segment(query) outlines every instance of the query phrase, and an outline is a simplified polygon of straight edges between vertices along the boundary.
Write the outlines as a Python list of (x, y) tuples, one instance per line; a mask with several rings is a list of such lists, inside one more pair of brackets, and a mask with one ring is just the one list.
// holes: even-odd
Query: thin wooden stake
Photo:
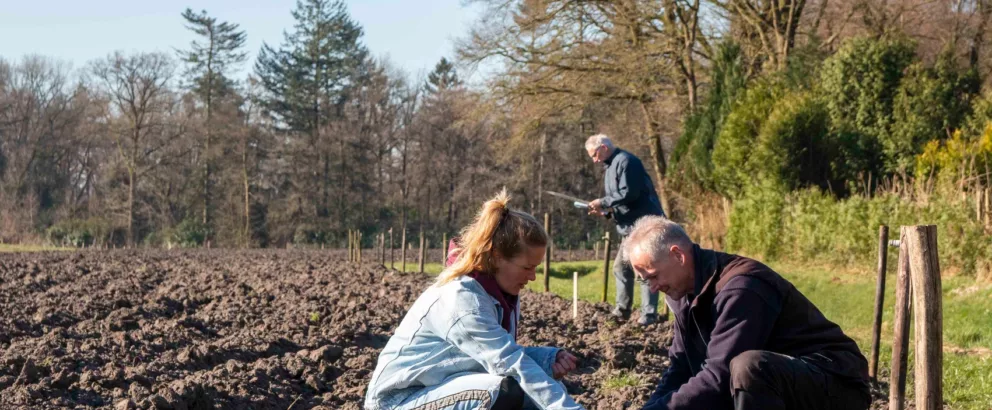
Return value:
[(942, 406), (942, 364), (943, 360), (942, 339), (942, 305), (941, 284), (937, 242), (937, 230), (935, 225), (910, 226), (907, 231), (907, 238), (909, 242), (909, 261), (914, 303), (915, 329), (915, 408), (922, 410), (940, 410)]
[(906, 385), (908, 354), (908, 339), (911, 297), (910, 298), (911, 289), (909, 255), (906, 239), (906, 227), (900, 228), (899, 253), (897, 268), (897, 277), (895, 301), (894, 328), (890, 377), (889, 410), (903, 410)]
[(871, 349), (869, 361), (869, 378), (877, 383), (877, 374), (880, 336), (884, 298), (888, 243), (888, 227), (882, 224), (879, 228), (878, 256), (876, 294), (875, 297), (875, 306)]
[(384, 267), (385, 267), (385, 233), (380, 233), (379, 236), (379, 240), (378, 242), (380, 250), (380, 265)]
[(606, 232), (605, 238), (604, 251), (604, 262), (602, 290), (602, 302), (607, 302), (607, 297), (609, 277), (609, 273), (611, 246), (610, 233)]
[(573, 272), (573, 297), (572, 314), (573, 320), (577, 319), (578, 311), (578, 282), (579, 276), (578, 272)]
[(390, 269), (395, 269), (394, 245), (393, 229), (392, 226), (389, 230), (389, 239)]
[(545, 225), (544, 227), (549, 239), (545, 250), (544, 269), (544, 292), (549, 292), (549, 282), (551, 253), (551, 249), (553, 241), (551, 234), (550, 215), (549, 213), (545, 213), (544, 218)]
[(448, 246), (448, 242), (447, 233), (445, 232), (442, 236), (442, 248), (441, 261), (442, 269), (445, 265), (447, 260), (447, 256), (449, 251)]
[(419, 273), (424, 273), (425, 252), (426, 254), (425, 245), (425, 235), (422, 229), (420, 232), (420, 246), (419, 269)]
[(403, 229), (403, 231), (401, 234), (401, 271), (405, 273), (406, 272), (407, 250), (406, 229)]

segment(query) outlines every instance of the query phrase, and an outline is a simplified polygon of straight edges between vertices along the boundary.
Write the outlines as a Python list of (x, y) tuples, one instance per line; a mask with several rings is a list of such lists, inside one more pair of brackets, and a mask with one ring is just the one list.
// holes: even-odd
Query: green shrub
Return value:
[(825, 107), (808, 92), (793, 92), (779, 99), (775, 108), (762, 126), (752, 153), (747, 160), (747, 168), (756, 179), (791, 190), (801, 186), (812, 185), (827, 187), (834, 178), (831, 173), (831, 164), (834, 160), (836, 148), (830, 139), (829, 120)]
[(208, 228), (199, 218), (186, 218), (174, 228), (170, 236), (171, 242), (182, 247), (187, 248), (202, 247), (210, 233)]
[(61, 220), (47, 229), (46, 234), (47, 239), (50, 244), (57, 246), (83, 247), (87, 246), (100, 245), (106, 242), (110, 234), (114, 229), (111, 223), (105, 219), (101, 218), (95, 218), (81, 219), (72, 218)]
[(820, 72), (820, 81), (818, 91), (825, 104), (832, 126), (832, 131), (845, 148), (843, 169), (854, 178), (858, 174), (878, 176), (883, 169), (882, 140), (890, 137), (892, 131), (894, 102), (906, 69), (915, 58), (915, 44), (908, 40), (893, 38), (876, 39), (872, 38), (855, 38), (847, 42), (832, 56), (825, 61)]
[(825, 98), (827, 109), (832, 121), (839, 126), (846, 126), (859, 133), (877, 140), (888, 134), (892, 121), (892, 112), (893, 102), (905, 70), (915, 58), (915, 44), (907, 40), (886, 38), (881, 40), (870, 38), (855, 38), (847, 42), (832, 56), (825, 61), (821, 71), (820, 90)]
[(302, 224), (297, 227), (293, 237), (293, 243), (298, 245), (319, 244), (330, 242), (333, 237), (333, 234), (322, 228), (312, 224)]
[(744, 192), (745, 188), (755, 182), (753, 164), (749, 160), (763, 125), (774, 109), (777, 103), (787, 92), (781, 83), (772, 79), (764, 79), (754, 83), (745, 93), (727, 117), (715, 144), (712, 156), (714, 181), (717, 191), (732, 198), (737, 198)]
[(686, 118), (682, 133), (672, 153), (672, 165), (669, 169), (669, 173), (676, 177), (671, 181), (683, 185), (696, 185), (708, 189), (713, 189), (711, 154), (725, 120), (739, 96), (745, 88), (745, 76), (740, 46), (732, 42), (725, 42), (718, 47), (711, 76), (711, 88), (696, 112), (689, 114)]
[(884, 151), (887, 169), (891, 172), (912, 171), (916, 158), (927, 141), (946, 139), (952, 131), (961, 126), (970, 109), (970, 101), (977, 92), (980, 84), (978, 76), (974, 70), (959, 70), (952, 57), (944, 53), (932, 68), (919, 63), (910, 66), (900, 86), (893, 105), (893, 123), (892, 132), (883, 135), (880, 141)]
[(725, 241), (727, 249), (732, 252), (742, 253), (772, 260), (776, 259), (782, 246), (781, 242), (783, 225), (783, 221), (786, 216), (786, 192), (779, 186), (770, 185), (763, 187), (753, 186), (748, 188), (740, 199), (734, 202), (730, 215), (730, 224)]
[(897, 238), (900, 226), (933, 224), (938, 226), (938, 247), (941, 267), (944, 272), (954, 271), (972, 276), (985, 267), (982, 263), (992, 258), (992, 245), (985, 234), (983, 225), (975, 220), (971, 204), (956, 195), (934, 195), (927, 201), (910, 201), (893, 194), (883, 194), (872, 198), (856, 195), (841, 200), (817, 188), (802, 189), (787, 194), (770, 188), (765, 190), (749, 191), (747, 195), (734, 203), (726, 242), (728, 250), (773, 260), (777, 258), (828, 263), (833, 265), (871, 267), (877, 256), (878, 226), (884, 224), (890, 226), (890, 237)]

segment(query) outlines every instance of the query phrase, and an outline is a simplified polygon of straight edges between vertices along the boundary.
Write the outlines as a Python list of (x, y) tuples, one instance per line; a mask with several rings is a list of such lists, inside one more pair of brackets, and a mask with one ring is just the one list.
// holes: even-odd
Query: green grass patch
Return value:
[(620, 373), (605, 379), (602, 385), (602, 389), (607, 391), (619, 389), (625, 387), (634, 387), (640, 385), (642, 382), (640, 378), (636, 375), (625, 372)]
[(34, 245), (12, 244), (0, 244), (0, 253), (9, 252), (31, 252), (54, 251), (65, 251), (72, 250), (69, 248), (54, 247), (48, 246)]
[[(943, 277), (942, 281), (944, 364), (944, 400), (954, 409), (992, 409), (992, 357), (988, 354), (992, 346), (992, 285), (980, 283), (969, 277)], [(841, 326), (843, 330), (857, 342), (865, 356), (869, 357), (874, 307), (875, 279), (874, 275), (843, 273), (835, 269), (783, 262), (771, 264), (773, 268), (788, 279), (822, 311), (827, 318)], [(879, 373), (890, 368), (893, 331), (895, 275), (893, 267), (887, 276), (879, 359)], [(914, 348), (911, 340), (909, 379), (907, 386), (908, 397), (912, 397)], [(952, 350), (966, 351), (971, 353), (956, 353)], [(875, 267), (865, 267), (867, 273)]]

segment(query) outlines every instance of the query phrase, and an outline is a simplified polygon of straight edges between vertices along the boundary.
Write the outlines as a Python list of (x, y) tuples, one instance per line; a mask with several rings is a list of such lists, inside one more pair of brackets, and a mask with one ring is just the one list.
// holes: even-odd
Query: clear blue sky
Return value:
[[(194, 37), (183, 25), (181, 13), (188, 6), (195, 11), (204, 10), (221, 20), (239, 24), (246, 31), (249, 59), (240, 72), (248, 72), (263, 41), (276, 48), (282, 43), (284, 30), (292, 30), (293, 19), (290, 13), (296, 4), (296, 0), (188, 0), (184, 2), (140, 0), (0, 0), (0, 56), (7, 60), (20, 60), (23, 55), (34, 54), (55, 57), (70, 62), (74, 68), (83, 68), (88, 61), (103, 57), (116, 50), (128, 52), (143, 51), (162, 51), (172, 53), (173, 48), (186, 48)], [(393, 64), (403, 69), (414, 79), (428, 72), (442, 56), (453, 57), (453, 39), (464, 37), (478, 16), (478, 7), (463, 6), (460, 0), (345, 0), (352, 18), (361, 24), (365, 31), (364, 42), (374, 56), (388, 56)]]

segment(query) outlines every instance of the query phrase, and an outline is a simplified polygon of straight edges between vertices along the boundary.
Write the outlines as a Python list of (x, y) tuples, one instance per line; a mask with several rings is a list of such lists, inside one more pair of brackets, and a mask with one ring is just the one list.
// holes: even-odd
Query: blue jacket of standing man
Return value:
[[(597, 134), (588, 138), (585, 144), (587, 153), (594, 163), (603, 163), (605, 168), (605, 176), (604, 180), (605, 196), (590, 202), (590, 214), (610, 215), (617, 224), (617, 231), (623, 241), (631, 231), (635, 222), (643, 216), (652, 215), (665, 216), (650, 177), (639, 158), (628, 152), (615, 147), (609, 137), (603, 134)], [(618, 251), (614, 266), (614, 274), (616, 278), (616, 307), (613, 314), (621, 319), (628, 319), (632, 307), (633, 293), (634, 271), (624, 257), (622, 251)], [(639, 281), (642, 298), (641, 317), (638, 324), (647, 325), (657, 321), (658, 292), (652, 293), (643, 281)]]

